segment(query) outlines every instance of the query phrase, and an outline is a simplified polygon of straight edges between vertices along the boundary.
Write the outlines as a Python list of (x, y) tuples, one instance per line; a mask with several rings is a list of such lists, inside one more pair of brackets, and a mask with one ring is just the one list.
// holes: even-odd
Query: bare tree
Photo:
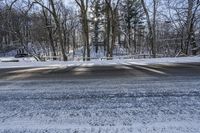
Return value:
[(149, 35), (148, 39), (149, 37), (149, 42), (151, 49), (151, 53), (154, 59), (155, 57), (156, 59), (156, 20), (157, 6), (158, 0), (153, 0), (153, 18), (151, 23), (151, 21), (149, 13), (145, 2), (143, 1), (145, 0), (141, 0), (141, 3), (143, 7), (145, 15), (146, 15), (147, 22), (149, 33)]
[(89, 60), (90, 60), (90, 50), (89, 35), (89, 25), (88, 16), (87, 16), (89, 4), (89, 0), (75, 0), (79, 7), (81, 12), (81, 21), (83, 33), (84, 46), (83, 59), (84, 61), (85, 59), (85, 52), (86, 54), (87, 52), (87, 57), (86, 59)]
[(113, 49), (116, 41), (117, 33), (116, 34), (117, 30), (117, 18), (118, 12), (119, 0), (118, 0), (115, 2), (111, 0), (105, 0), (105, 9), (106, 23), (106, 27), (105, 25), (106, 31), (106, 39), (107, 53), (107, 57), (108, 57), (112, 58), (113, 56)]
[(197, 51), (195, 48), (197, 47), (195, 39), (195, 34), (194, 27), (196, 19), (196, 13), (200, 5), (200, 1), (199, 0), (195, 1), (197, 0), (188, 0), (188, 4), (187, 17), (186, 25), (187, 35), (186, 50), (185, 49), (187, 55), (188, 53), (188, 49), (190, 45), (192, 48), (192, 54), (195, 55), (196, 55)]

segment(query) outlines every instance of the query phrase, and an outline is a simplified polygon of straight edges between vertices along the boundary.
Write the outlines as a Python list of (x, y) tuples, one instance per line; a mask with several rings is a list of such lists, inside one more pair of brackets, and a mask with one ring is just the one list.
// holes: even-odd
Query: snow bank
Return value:
[[(19, 62), (0, 62), (0, 68), (16, 68), (35, 67), (59, 67), (78, 66), (101, 66), (120, 65), (140, 65), (159, 64), (166, 64), (185, 63), (193, 63), (200, 62), (200, 57), (196, 56), (194, 57), (184, 57), (168, 58), (164, 58), (146, 59), (123, 59), (105, 60), (100, 60), (98, 59), (90, 61), (70, 61), (66, 62), (62, 61), (53, 61), (39, 62), (37, 61), (33, 58), (23, 58), (19, 59)], [(7, 60), (11, 60), (16, 59), (11, 57), (9, 58), (0, 58), (0, 61)]]

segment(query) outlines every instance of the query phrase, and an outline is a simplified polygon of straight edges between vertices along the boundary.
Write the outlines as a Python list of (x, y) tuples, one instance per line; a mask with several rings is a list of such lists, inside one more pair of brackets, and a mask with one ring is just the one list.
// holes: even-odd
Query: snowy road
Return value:
[(81, 132), (88, 133), (159, 133), (200, 133), (200, 63), (193, 64), (155, 65), (142, 66), (133, 65), (105, 66), (97, 67), (83, 66), (64, 68), (53, 67), (9, 69), (0, 69), (0, 132), (11, 132), (15, 133), (22, 132), (50, 132), (77, 133)]

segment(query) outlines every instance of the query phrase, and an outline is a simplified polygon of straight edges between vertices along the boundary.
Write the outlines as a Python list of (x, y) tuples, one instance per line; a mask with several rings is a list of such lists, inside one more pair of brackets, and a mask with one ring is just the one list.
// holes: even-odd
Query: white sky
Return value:
[(75, 0), (63, 0), (66, 4), (73, 5), (75, 4)]

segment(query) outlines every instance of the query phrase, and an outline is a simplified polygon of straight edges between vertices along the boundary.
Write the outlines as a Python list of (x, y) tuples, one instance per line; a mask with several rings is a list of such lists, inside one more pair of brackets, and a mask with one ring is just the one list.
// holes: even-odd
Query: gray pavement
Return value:
[(38, 67), (32, 68), (34, 67), (26, 68), (16, 68), (4, 69), (0, 69), (0, 80), (44, 80), (59, 79), (63, 80), (74, 79), (91, 79), (96, 78), (94, 79), (114, 78), (131, 77), (129, 78), (148, 77), (160, 77), (172, 76), (170, 77), (177, 76), (199, 76), (200, 74), (200, 63), (195, 63), (185, 64), (181, 63), (183, 64), (172, 64), (164, 65), (160, 64), (154, 65), (132, 65), (127, 64), (105, 66), (84, 66), (60, 67)]

